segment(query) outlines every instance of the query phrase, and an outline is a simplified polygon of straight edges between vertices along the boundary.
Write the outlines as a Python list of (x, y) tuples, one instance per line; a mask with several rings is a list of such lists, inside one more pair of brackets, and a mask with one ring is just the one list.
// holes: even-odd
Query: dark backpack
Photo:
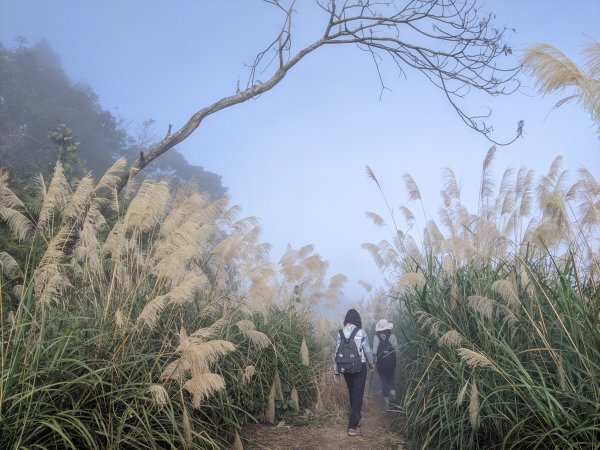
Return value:
[(350, 336), (351, 337), (346, 338), (342, 330), (339, 330), (340, 342), (339, 346), (336, 351), (335, 362), (339, 373), (357, 373), (361, 371), (362, 365), (361, 357), (354, 338), (360, 328), (355, 327)]
[(390, 342), (391, 330), (386, 330), (377, 333), (379, 344), (377, 350), (377, 367), (382, 370), (394, 370), (396, 366), (396, 355), (394, 350)]

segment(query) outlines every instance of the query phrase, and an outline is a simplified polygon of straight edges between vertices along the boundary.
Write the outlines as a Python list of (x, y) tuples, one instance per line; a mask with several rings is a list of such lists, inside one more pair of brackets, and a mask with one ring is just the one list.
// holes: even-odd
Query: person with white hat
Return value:
[(394, 325), (385, 319), (381, 319), (376, 324), (376, 332), (373, 343), (373, 351), (375, 362), (380, 379), (382, 391), (384, 398), (384, 410), (388, 411), (389, 407), (390, 397), (396, 397), (396, 392), (394, 386), (394, 379), (396, 364), (396, 350), (398, 346), (396, 336), (390, 332)]

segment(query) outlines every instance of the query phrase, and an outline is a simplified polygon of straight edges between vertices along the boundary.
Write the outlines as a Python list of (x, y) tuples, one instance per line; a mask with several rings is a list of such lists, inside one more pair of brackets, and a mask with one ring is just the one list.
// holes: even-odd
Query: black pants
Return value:
[(394, 389), (394, 381), (395, 367), (387, 368), (383, 368), (377, 367), (378, 372), (380, 379), (382, 391), (384, 397), (390, 397), (390, 391)]
[(348, 428), (354, 429), (358, 427), (361, 417), (361, 411), (363, 400), (364, 391), (367, 375), (367, 364), (363, 362), (361, 371), (353, 374), (344, 373), (344, 377), (348, 388), (351, 412), (350, 411)]

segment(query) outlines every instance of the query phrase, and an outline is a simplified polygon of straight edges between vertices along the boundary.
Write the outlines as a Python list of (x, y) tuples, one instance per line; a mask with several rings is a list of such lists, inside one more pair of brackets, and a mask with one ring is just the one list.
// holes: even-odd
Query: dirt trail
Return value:
[(332, 418), (320, 423), (313, 423), (309, 425), (301, 425), (287, 424), (278, 426), (260, 425), (253, 425), (247, 428), (246, 436), (247, 442), (245, 448), (252, 450), (322, 450), (399, 449), (404, 449), (403, 442), (394, 428), (398, 429), (399, 413), (382, 411), (382, 398), (378, 396), (365, 396), (362, 411), (361, 428), (364, 436), (350, 438), (347, 434), (347, 418)]

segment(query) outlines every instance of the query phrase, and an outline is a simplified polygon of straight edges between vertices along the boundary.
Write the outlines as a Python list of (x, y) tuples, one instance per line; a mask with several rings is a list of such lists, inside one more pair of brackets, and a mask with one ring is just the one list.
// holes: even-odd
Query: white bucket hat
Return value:
[(393, 327), (393, 323), (389, 323), (386, 319), (382, 319), (378, 321), (376, 325), (376, 330), (377, 332), (387, 330), (389, 329), (390, 331)]

